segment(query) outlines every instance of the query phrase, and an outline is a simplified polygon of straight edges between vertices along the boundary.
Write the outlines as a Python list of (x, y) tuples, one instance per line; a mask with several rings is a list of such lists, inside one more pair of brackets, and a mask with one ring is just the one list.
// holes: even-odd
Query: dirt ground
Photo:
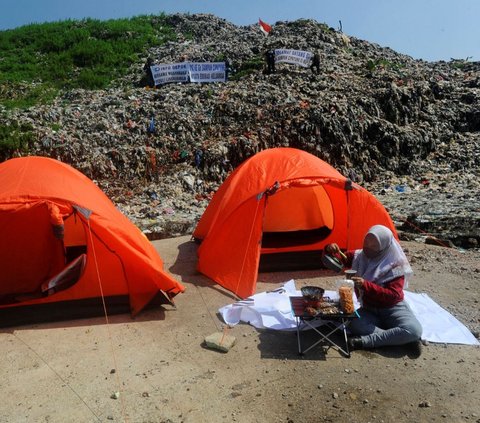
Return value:
[[(187, 236), (153, 242), (164, 260), (166, 269), (185, 284), (187, 291), (176, 298), (176, 308), (165, 306), (145, 311), (133, 321), (129, 315), (110, 316), (108, 325), (105, 317), (3, 329), (0, 333), (1, 381), (0, 422), (133, 422), (137, 423), (222, 422), (362, 422), (480, 422), (480, 348), (475, 346), (427, 344), (419, 358), (412, 358), (408, 351), (401, 348), (353, 352), (351, 358), (345, 358), (334, 349), (316, 348), (303, 357), (298, 355), (295, 332), (260, 331), (247, 324), (239, 324), (227, 332), (237, 338), (237, 344), (226, 354), (202, 347), (205, 336), (224, 329), (217, 315), (218, 308), (234, 301), (231, 294), (195, 271), (196, 247)], [(480, 251), (464, 252), (412, 242), (402, 242), (416, 274), (410, 286), (411, 291), (426, 293), (478, 335), (480, 324), (479, 303)], [(265, 273), (259, 275), (258, 292), (269, 290), (292, 278), (296, 280), (297, 288), (311, 283), (332, 290), (338, 277), (326, 271), (305, 271), (301, 272)]]

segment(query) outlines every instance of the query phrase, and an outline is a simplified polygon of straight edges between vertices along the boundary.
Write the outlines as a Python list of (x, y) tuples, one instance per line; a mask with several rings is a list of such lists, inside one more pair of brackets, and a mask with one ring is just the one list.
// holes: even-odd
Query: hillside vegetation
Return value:
[(149, 48), (160, 45), (169, 40), (175, 40), (175, 35), (171, 27), (166, 24), (164, 15), (158, 16), (140, 16), (129, 19), (121, 19), (102, 21), (92, 19), (63, 21), (51, 23), (33, 24), (10, 30), (0, 32), (0, 102), (8, 108), (30, 106), (51, 101), (58, 94), (58, 90), (78, 88), (91, 89), (106, 89), (113, 80), (125, 75), (131, 65), (140, 59)]

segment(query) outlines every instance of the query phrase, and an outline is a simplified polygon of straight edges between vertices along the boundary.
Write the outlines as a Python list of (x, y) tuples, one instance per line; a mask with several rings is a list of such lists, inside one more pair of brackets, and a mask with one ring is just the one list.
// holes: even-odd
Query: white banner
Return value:
[(168, 83), (181, 82), (195, 82), (199, 83), (206, 82), (224, 82), (226, 79), (226, 69), (225, 62), (203, 62), (199, 63), (191, 62), (179, 62), (181, 63), (167, 64), (163, 64), (151, 66), (151, 69), (155, 85), (160, 85)]
[(185, 62), (180, 63), (168, 64), (163, 64), (151, 66), (151, 69), (155, 85), (159, 85), (174, 82), (188, 82), (188, 67), (189, 63)]
[(225, 71), (225, 62), (207, 62), (205, 63), (190, 63), (189, 68), (190, 82), (224, 82), (226, 78)]
[(288, 63), (298, 65), (304, 67), (310, 67), (312, 56), (313, 58), (313, 53), (305, 51), (296, 50), (290, 49), (275, 49), (275, 63)]

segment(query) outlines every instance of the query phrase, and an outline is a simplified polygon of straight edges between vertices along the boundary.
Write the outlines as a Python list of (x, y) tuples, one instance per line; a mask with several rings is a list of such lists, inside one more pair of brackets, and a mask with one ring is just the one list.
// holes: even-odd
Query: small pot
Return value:
[(325, 253), (323, 253), (321, 257), (322, 264), (327, 268), (338, 273), (342, 271), (344, 267), (341, 261), (337, 258), (332, 256)]

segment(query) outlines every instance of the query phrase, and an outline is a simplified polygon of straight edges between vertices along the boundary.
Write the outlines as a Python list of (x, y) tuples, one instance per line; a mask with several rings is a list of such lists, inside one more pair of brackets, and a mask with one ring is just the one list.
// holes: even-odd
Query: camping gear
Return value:
[(342, 250), (360, 249), (363, 244), (363, 239), (369, 228), (375, 224), (382, 224), (396, 233), (392, 220), (383, 206), (373, 195), (341, 174), (331, 166), (317, 157), (304, 151), (291, 148), (273, 148), (259, 152), (236, 168), (221, 185), (210, 202), (193, 233), (193, 237), (202, 244), (198, 248), (198, 270), (243, 299), (255, 293), (259, 264), (261, 255), (322, 251), (327, 244), (335, 242)]
[(337, 258), (328, 254), (324, 253), (322, 253), (321, 258), (322, 264), (328, 269), (338, 273), (342, 271), (344, 266), (343, 265), (341, 261)]
[[(224, 321), (230, 326), (234, 326), (242, 322), (250, 325), (258, 329), (262, 329), (285, 331), (293, 331), (297, 329), (295, 319), (291, 312), (290, 296), (300, 296), (301, 292), (296, 288), (294, 280), (290, 280), (280, 285), (281, 292), (260, 292), (250, 297), (248, 301), (240, 301), (223, 306), (218, 310)], [(422, 340), (437, 343), (446, 343), (472, 345), (480, 345), (479, 340), (470, 332), (468, 328), (424, 293), (414, 293), (404, 290), (405, 300), (423, 327)], [(324, 294), (325, 302), (329, 298), (333, 301), (339, 301), (338, 291), (326, 290)], [(354, 294), (354, 303), (356, 309), (360, 306)], [(316, 320), (311, 322), (320, 325), (322, 320)]]
[[(289, 297), (292, 313), (295, 319), (297, 334), (298, 355), (303, 355), (321, 343), (334, 348), (346, 357), (350, 357), (350, 353), (347, 338), (347, 327), (353, 319), (358, 318), (358, 315), (354, 313), (347, 314), (339, 311), (327, 314), (321, 311), (313, 316), (308, 312), (308, 308), (302, 300), (304, 297), (291, 296)], [(303, 337), (301, 332), (306, 329), (311, 329), (315, 333), (320, 338), (305, 348)], [(318, 328), (316, 324), (318, 320), (328, 328), (324, 331)], [(343, 335), (341, 344), (337, 339), (337, 332)]]
[(302, 295), (305, 299), (312, 300), (321, 300), (325, 291), (323, 288), (315, 286), (306, 286), (301, 288)]
[(304, 299), (306, 306), (313, 307), (318, 307), (322, 300), (325, 291), (323, 288), (315, 286), (306, 286), (301, 288), (302, 295)]
[(162, 261), (152, 244), (115, 206), (99, 188), (86, 176), (64, 163), (44, 157), (25, 157), (8, 160), (0, 164), (0, 226), (2, 230), (0, 248), (0, 311), (21, 307), (35, 307), (31, 315), (41, 318), (47, 304), (55, 303), (56, 319), (65, 317), (59, 312), (61, 303), (68, 313), (80, 302), (103, 306), (100, 297), (117, 304), (120, 299), (127, 299), (132, 315), (136, 315), (150, 302), (159, 298), (165, 303), (172, 302), (174, 296), (184, 290), (183, 286), (164, 271)]
[(357, 274), (357, 270), (352, 269), (348, 269), (344, 271), (346, 279), (351, 280), (351, 278)]
[(347, 261), (347, 257), (340, 249), (336, 249), (338, 250), (334, 253), (336, 255), (329, 254), (324, 251), (322, 253), (321, 259), (322, 263), (326, 268), (331, 270), (337, 272), (337, 273), (342, 271), (344, 267), (343, 262), (337, 256), (337, 255), (341, 257), (343, 260)]

